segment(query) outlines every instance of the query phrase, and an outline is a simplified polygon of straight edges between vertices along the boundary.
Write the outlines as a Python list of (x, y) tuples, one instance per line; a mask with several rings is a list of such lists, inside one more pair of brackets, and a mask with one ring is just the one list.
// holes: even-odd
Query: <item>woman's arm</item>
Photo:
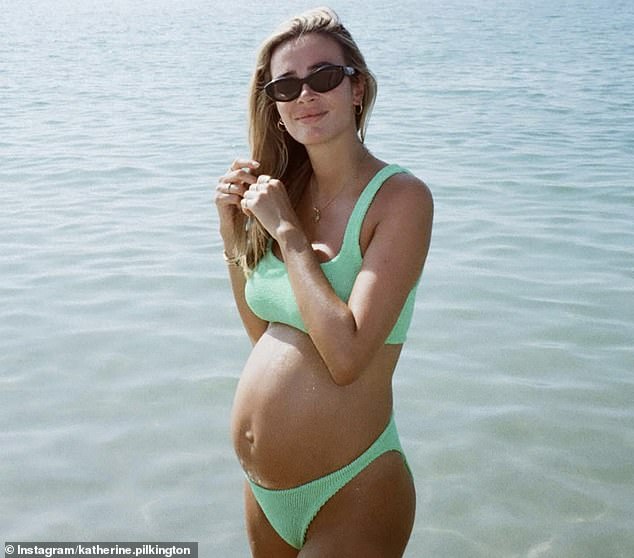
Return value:
[(241, 207), (241, 202), (244, 194), (257, 178), (250, 172), (259, 166), (257, 162), (244, 159), (236, 159), (232, 164), (229, 170), (218, 181), (215, 200), (220, 222), (220, 232), (224, 245), (224, 253), (228, 266), (231, 287), (238, 311), (246, 331), (252, 343), (256, 343), (268, 326), (268, 322), (262, 320), (251, 311), (246, 302), (244, 290), (246, 280), (243, 270), (234, 259), (232, 252), (236, 242), (234, 236), (236, 229), (243, 228), (246, 218)]
[(254, 345), (266, 330), (269, 323), (261, 319), (253, 313), (246, 302), (245, 295), (245, 285), (246, 279), (242, 268), (229, 260), (227, 264), (233, 294), (238, 311), (244, 327), (252, 343)]
[(257, 203), (265, 192), (274, 191), (282, 184), (272, 179), (263, 189), (251, 188), (255, 193), (246, 195), (248, 207), (255, 215), (268, 221), (263, 224), (279, 244), (301, 315), (313, 342), (329, 370), (334, 382), (340, 385), (350, 384), (358, 378), (386, 339), (397, 320), (406, 298), (420, 275), (429, 247), (433, 214), (433, 202), (430, 192), (422, 182), (410, 175), (400, 174), (389, 179), (379, 191), (366, 217), (373, 226), (371, 237), (365, 248), (362, 268), (355, 281), (348, 303), (343, 302), (336, 294), (325, 276), (309, 241), (293, 215), (282, 208), (278, 214), (266, 215), (260, 212)]

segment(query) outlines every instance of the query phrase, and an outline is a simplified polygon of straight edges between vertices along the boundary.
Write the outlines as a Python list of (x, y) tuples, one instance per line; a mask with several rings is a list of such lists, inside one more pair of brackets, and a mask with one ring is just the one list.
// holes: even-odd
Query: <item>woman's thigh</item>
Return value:
[(254, 558), (294, 558), (298, 556), (298, 551), (286, 543), (277, 533), (270, 524), (256, 500), (247, 482), (245, 482), (244, 493), (247, 533), (252, 554)]
[(374, 558), (396, 558), (402, 556), (410, 536), (414, 521), (416, 496), (412, 478), (404, 463), (402, 455), (394, 450), (379, 457), (331, 498), (319, 512), (308, 529), (306, 542), (299, 555), (303, 558)]

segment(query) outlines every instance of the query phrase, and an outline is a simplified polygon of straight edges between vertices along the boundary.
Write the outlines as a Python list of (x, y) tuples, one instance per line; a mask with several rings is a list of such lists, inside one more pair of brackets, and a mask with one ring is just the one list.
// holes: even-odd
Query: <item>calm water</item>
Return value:
[[(435, 195), (437, 215), (431, 252), (418, 296), (416, 317), (396, 378), (396, 415), (418, 488), (417, 522), (407, 557), (525, 558), (631, 557), (634, 553), (634, 39), (634, 4), (628, 1), (471, 1), (387, 2), (332, 2), (352, 30), (379, 80), (380, 94), (368, 137), (368, 146), (381, 158), (408, 166), (428, 182)], [(241, 474), (228, 437), (229, 412), (240, 369), (249, 349), (231, 302), (212, 200), (214, 180), (237, 154), (246, 154), (244, 98), (256, 45), (281, 20), (309, 3), (118, 1), (23, 2), (0, 2), (0, 300), (1, 534), (4, 540), (199, 540), (202, 557), (246, 557), (241, 508)]]

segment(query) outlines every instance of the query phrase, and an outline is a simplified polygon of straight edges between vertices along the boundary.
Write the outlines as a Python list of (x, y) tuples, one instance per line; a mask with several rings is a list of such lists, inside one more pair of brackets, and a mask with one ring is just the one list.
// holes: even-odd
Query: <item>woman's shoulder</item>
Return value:
[(387, 178), (377, 193), (377, 209), (382, 209), (381, 213), (386, 212), (389, 216), (415, 213), (429, 215), (433, 214), (433, 196), (430, 189), (425, 182), (414, 174), (408, 169), (399, 165), (387, 165), (401, 171), (393, 174)]
[[(430, 243), (434, 210), (434, 204), (431, 192), (425, 182), (403, 167), (399, 167), (397, 170), (404, 172), (390, 173), (378, 191), (368, 213), (365, 225), (367, 233), (366, 240), (366, 254), (371, 242), (375, 243), (383, 257), (390, 258), (394, 256), (394, 247), (398, 245), (398, 252), (405, 260), (417, 262), (417, 266), (422, 266)], [(417, 255), (415, 259), (411, 260), (413, 255)]]
[[(392, 246), (396, 243), (402, 248), (410, 244), (425, 252), (430, 239), (434, 212), (434, 204), (432, 194), (425, 182), (412, 173), (408, 171), (392, 174), (384, 181), (368, 211), (364, 225), (366, 235), (361, 245), (367, 248), (371, 239), (384, 238), (387, 245)], [(420, 243), (421, 237), (427, 240)], [(402, 166), (399, 170), (407, 171)]]

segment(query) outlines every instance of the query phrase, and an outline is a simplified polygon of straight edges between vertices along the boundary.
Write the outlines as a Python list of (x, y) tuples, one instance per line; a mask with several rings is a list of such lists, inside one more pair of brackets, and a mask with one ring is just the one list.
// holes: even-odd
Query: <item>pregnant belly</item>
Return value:
[(236, 393), (232, 416), (232, 433), (235, 450), (246, 473), (254, 481), (269, 488), (286, 488), (299, 485), (319, 477), (348, 463), (368, 447), (383, 426), (391, 408), (391, 393), (383, 394), (370, 384), (362, 381), (344, 388), (333, 383), (325, 365), (307, 335), (293, 328), (277, 324), (270, 327), (254, 348), (244, 368)]

